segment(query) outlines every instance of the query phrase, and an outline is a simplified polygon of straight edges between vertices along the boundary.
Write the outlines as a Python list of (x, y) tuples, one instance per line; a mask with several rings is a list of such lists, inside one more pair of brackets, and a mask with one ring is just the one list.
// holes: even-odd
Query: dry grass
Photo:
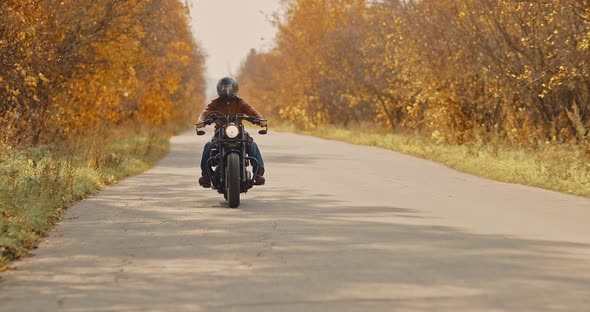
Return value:
[(0, 153), (0, 264), (25, 255), (52, 226), (61, 217), (63, 209), (72, 202), (85, 197), (108, 184), (116, 183), (120, 179), (146, 170), (167, 151), (169, 133), (165, 131), (154, 131), (144, 132), (139, 128), (130, 127), (112, 132), (108, 136), (106, 131), (99, 131), (76, 142), (51, 147), (43, 146), (19, 150), (7, 149)]

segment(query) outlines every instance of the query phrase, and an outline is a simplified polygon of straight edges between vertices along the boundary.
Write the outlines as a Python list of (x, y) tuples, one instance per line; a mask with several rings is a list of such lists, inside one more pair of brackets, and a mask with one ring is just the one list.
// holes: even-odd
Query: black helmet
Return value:
[(219, 96), (220, 97), (227, 100), (232, 99), (236, 97), (239, 89), (239, 86), (237, 80), (232, 77), (228, 76), (219, 80), (217, 86), (217, 92)]

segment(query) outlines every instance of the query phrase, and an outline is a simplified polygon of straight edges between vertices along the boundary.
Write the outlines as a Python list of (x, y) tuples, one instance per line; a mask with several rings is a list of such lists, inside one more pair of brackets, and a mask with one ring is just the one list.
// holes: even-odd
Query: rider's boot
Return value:
[(258, 170), (255, 176), (254, 181), (254, 185), (264, 185), (265, 183), (265, 179), (263, 175), (264, 175), (264, 170), (260, 169), (261, 170)]
[(198, 183), (204, 188), (211, 188), (211, 182), (209, 176), (209, 175), (202, 173), (202, 176), (199, 178)]

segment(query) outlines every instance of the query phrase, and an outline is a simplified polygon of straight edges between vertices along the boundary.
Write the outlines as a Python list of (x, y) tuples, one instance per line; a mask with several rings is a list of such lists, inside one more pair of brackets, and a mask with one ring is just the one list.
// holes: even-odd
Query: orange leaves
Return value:
[(379, 123), (389, 128), (399, 127), (422, 130), (440, 140), (462, 143), (482, 132), (494, 132), (517, 144), (528, 144), (557, 136), (560, 141), (580, 140), (590, 128), (590, 90), (587, 83), (590, 72), (590, 11), (580, 0), (547, 1), (462, 0), (384, 1), (371, 2), (346, 0), (300, 0), (292, 2), (284, 18), (278, 22), (277, 49), (267, 54), (251, 54), (242, 68), (240, 79), (251, 101), (265, 103), (267, 112), (302, 126), (326, 122), (345, 125), (350, 121)]
[[(351, 76), (357, 76), (357, 65), (361, 58), (351, 58), (352, 54), (357, 53), (362, 37), (358, 29), (363, 27), (365, 5), (364, 1), (352, 0), (323, 1), (311, 0), (302, 0), (292, 3), (285, 19), (278, 22), (277, 49), (270, 54), (262, 55), (251, 53), (241, 71), (240, 80), (243, 86), (242, 90), (247, 90), (243, 97), (254, 96), (253, 102), (266, 106), (263, 110), (269, 114), (288, 119), (302, 126), (312, 127), (317, 124), (347, 118), (346, 105), (357, 106), (358, 102), (347, 91), (343, 93), (339, 86), (346, 87)], [(261, 87), (270, 83), (271, 87)]]
[[(150, 123), (157, 119), (159, 125), (172, 121), (170, 116), (187, 116), (188, 105), (201, 100), (204, 87), (203, 78), (203, 58), (190, 33), (184, 5), (178, 1), (127, 1), (111, 0), (95, 2), (72, 0), (58, 2), (25, 0), (2, 5), (0, 28), (4, 36), (0, 42), (0, 54), (4, 56), (0, 70), (0, 144), (39, 143), (46, 138), (57, 139), (80, 135), (95, 126), (114, 126), (140, 118)], [(19, 130), (8, 133), (10, 114), (17, 114), (27, 123), (18, 126)], [(178, 115), (172, 110), (183, 110)]]

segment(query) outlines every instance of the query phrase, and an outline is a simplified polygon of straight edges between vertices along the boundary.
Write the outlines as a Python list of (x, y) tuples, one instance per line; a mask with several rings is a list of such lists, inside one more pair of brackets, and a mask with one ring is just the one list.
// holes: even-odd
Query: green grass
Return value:
[(351, 129), (346, 129), (330, 126), (320, 126), (312, 130), (299, 130), (288, 124), (284, 124), (272, 129), (279, 131), (292, 132), (309, 135), (361, 145), (375, 146), (435, 161), (460, 171), (495, 180), (538, 187), (550, 190), (581, 196), (590, 197), (590, 146), (549, 144), (539, 148), (517, 148), (501, 143), (499, 139), (495, 144), (485, 144), (476, 142), (460, 145), (451, 145), (438, 143), (431, 139), (417, 134), (393, 134), (373, 129), (369, 130), (361, 128)]
[(169, 131), (155, 130), (144, 132), (139, 128), (128, 128), (111, 132), (97, 132), (93, 136), (85, 137), (76, 142), (51, 147), (43, 146), (21, 150), (9, 149), (0, 152), (0, 265), (27, 254), (57, 221), (61, 218), (64, 208), (73, 202), (88, 196), (94, 192), (127, 176), (145, 171), (167, 152)]

